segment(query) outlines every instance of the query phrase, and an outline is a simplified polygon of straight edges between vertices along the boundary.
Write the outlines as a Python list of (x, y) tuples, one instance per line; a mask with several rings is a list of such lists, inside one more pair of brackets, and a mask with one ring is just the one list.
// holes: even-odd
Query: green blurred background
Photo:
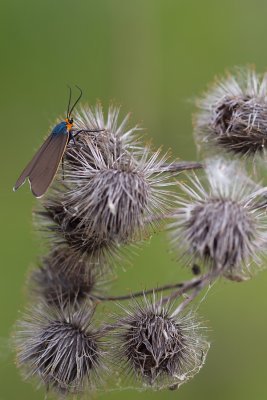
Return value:
[[(12, 193), (12, 187), (22, 168), (40, 144), (50, 125), (58, 115), (65, 112), (67, 97), (66, 83), (83, 87), (85, 100), (92, 104), (100, 98), (105, 108), (111, 100), (122, 105), (122, 113), (132, 111), (132, 123), (138, 122), (144, 126), (155, 144), (173, 148), (173, 154), (183, 159), (196, 159), (196, 151), (192, 136), (191, 118), (194, 96), (200, 94), (213, 77), (236, 65), (255, 64), (260, 72), (266, 69), (267, 3), (262, 0), (195, 1), (191, 0), (42, 0), (1, 0), (0, 4), (1, 132), (1, 259), (2, 277), (0, 281), (0, 400), (35, 400), (44, 398), (44, 391), (36, 392), (34, 385), (23, 383), (14, 365), (12, 353), (7, 343), (13, 324), (26, 302), (24, 284), (29, 267), (34, 265), (41, 249), (32, 225), (31, 210), (37, 203), (26, 184), (18, 193)], [(101, 393), (103, 399), (139, 398), (153, 400), (174, 399), (266, 399), (267, 348), (266, 343), (267, 330), (266, 299), (267, 271), (263, 271), (250, 282), (239, 284), (223, 281), (212, 288), (207, 299), (200, 307), (200, 312), (208, 322), (212, 345), (205, 366), (199, 374), (177, 392), (141, 392), (129, 391)], [(118, 293), (182, 279), (187, 273), (170, 258), (166, 237), (162, 234), (157, 236), (133, 258), (133, 265), (117, 272), (119, 277), (112, 290)]]

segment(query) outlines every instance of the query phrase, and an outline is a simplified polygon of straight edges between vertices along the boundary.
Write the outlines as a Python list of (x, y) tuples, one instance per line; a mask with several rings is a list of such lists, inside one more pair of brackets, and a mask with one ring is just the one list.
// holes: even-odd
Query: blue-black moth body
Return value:
[[(75, 106), (83, 94), (80, 88), (80, 94), (70, 111), (71, 91), (69, 99), (67, 115), (66, 119), (55, 126), (50, 134), (25, 168), (16, 182), (13, 190), (16, 191), (25, 181), (28, 177), (33, 195), (38, 198), (44, 195), (56, 175), (58, 168), (70, 139), (73, 139), (72, 129), (73, 127), (73, 118), (71, 118), (71, 114)], [(80, 132), (79, 131), (74, 133), (76, 134)]]

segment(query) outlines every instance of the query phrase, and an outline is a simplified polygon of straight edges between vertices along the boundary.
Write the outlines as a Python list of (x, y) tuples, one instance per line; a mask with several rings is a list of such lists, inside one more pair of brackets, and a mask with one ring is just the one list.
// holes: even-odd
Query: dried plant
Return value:
[(135, 300), (126, 307), (122, 307), (123, 315), (117, 319), (117, 328), (114, 332), (114, 338), (118, 340), (114, 347), (115, 358), (121, 371), (119, 375), (127, 375), (134, 381), (141, 382), (142, 385), (149, 386), (155, 389), (161, 389), (165, 387), (171, 388), (178, 387), (196, 374), (204, 364), (209, 345), (203, 336), (202, 332), (203, 328), (191, 312), (187, 312), (186, 315), (176, 315), (172, 316), (170, 304), (162, 305), (160, 300), (156, 301), (155, 295), (150, 299), (145, 296), (142, 302)]
[[(60, 396), (85, 395), (102, 385), (107, 372), (120, 378), (115, 387), (130, 379), (133, 386), (157, 390), (164, 388), (175, 389), (198, 373), (205, 362), (209, 347), (204, 326), (196, 315), (193, 304), (199, 294), (222, 276), (239, 282), (253, 275), (253, 271), (262, 268), (267, 249), (267, 188), (260, 182), (255, 183), (247, 172), (245, 160), (253, 158), (255, 164), (264, 157), (266, 143), (265, 136), (267, 117), (267, 75), (259, 75), (249, 67), (236, 75), (218, 81), (198, 103), (198, 112), (195, 117), (195, 136), (200, 147), (222, 153), (228, 157), (210, 157), (202, 162), (169, 161), (169, 156), (143, 143), (138, 125), (128, 129), (129, 115), (120, 122), (118, 107), (111, 106), (105, 118), (101, 105), (91, 108), (85, 105), (74, 116), (73, 140), (69, 141), (57, 179), (35, 212), (37, 229), (42, 233), (48, 248), (48, 254), (42, 257), (38, 267), (30, 273), (28, 283), (30, 307), (16, 326), (14, 337), (18, 364), (26, 378), (34, 377), (37, 381)], [(182, 260), (191, 267), (193, 277), (185, 281), (172, 282), (164, 286), (120, 295), (109, 295), (107, 286), (116, 265), (128, 251), (130, 245), (140, 244), (164, 226), (168, 231), (178, 260)], [(120, 312), (112, 313), (108, 306), (98, 307), (102, 303), (109, 304), (115, 301), (120, 303)], [(92, 321), (94, 311), (101, 315), (101, 324)], [(187, 171), (182, 180), (178, 174)]]
[(264, 155), (267, 144), (266, 139), (267, 117), (267, 75), (258, 75), (252, 67), (236, 70), (236, 74), (228, 74), (226, 78), (217, 79), (214, 84), (198, 102), (198, 106), (199, 110), (194, 119), (195, 125), (195, 135), (199, 146), (219, 148), (235, 155), (239, 155), (247, 157), (254, 157), (258, 155)]
[(226, 164), (221, 159), (213, 159), (206, 162), (206, 177), (207, 189), (196, 175), (189, 178), (189, 182), (178, 184), (184, 195), (177, 198), (177, 209), (174, 214), (174, 221), (170, 225), (172, 232), (172, 243), (174, 248), (179, 248), (179, 253), (186, 249), (190, 262), (199, 263), (214, 269), (221, 269), (224, 274), (230, 276), (241, 276), (251, 271), (251, 265), (262, 265), (262, 258), (267, 252), (267, 217), (265, 209), (265, 197), (267, 193), (267, 188), (255, 184), (244, 174), (241, 164), (236, 162), (230, 162)]
[(58, 392), (65, 394), (82, 392), (88, 386), (94, 388), (99, 377), (99, 370), (103, 369), (102, 360), (104, 357), (103, 345), (101, 343), (101, 334), (95, 329), (91, 328), (92, 309), (90, 305), (84, 306), (78, 310), (73, 310), (69, 305), (63, 304), (61, 308), (48, 306), (46, 303), (42, 302), (28, 310), (27, 314), (23, 316), (17, 325), (16, 339), (17, 353), (17, 362), (24, 372), (26, 378), (31, 376), (39, 378), (47, 389), (53, 389)]
[(62, 307), (62, 304), (71, 305), (79, 307), (86, 300), (94, 300), (96, 295), (101, 294), (101, 283), (102, 275), (94, 265), (92, 266), (86, 257), (77, 260), (76, 253), (70, 248), (65, 246), (60, 248), (57, 247), (53, 250), (43, 259), (40, 267), (33, 270), (30, 275), (29, 284), (34, 296), (38, 296), (49, 304)]

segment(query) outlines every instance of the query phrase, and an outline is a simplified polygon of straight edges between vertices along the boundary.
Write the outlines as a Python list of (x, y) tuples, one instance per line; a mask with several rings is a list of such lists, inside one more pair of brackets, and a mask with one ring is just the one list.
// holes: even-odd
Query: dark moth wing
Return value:
[(41, 153), (44, 152), (49, 143), (52, 138), (52, 135), (49, 135), (48, 137), (36, 153), (32, 159), (27, 165), (23, 171), (22, 172), (15, 184), (15, 185), (13, 189), (15, 191), (22, 185), (24, 184), (27, 177), (29, 177), (30, 173), (31, 172)]
[(58, 169), (61, 160), (68, 142), (69, 137), (69, 133), (65, 133), (56, 135), (52, 134), (48, 137), (32, 159), (23, 171), (16, 183), (13, 190), (17, 190), (25, 181), (28, 176), (31, 186), (31, 190), (35, 197), (41, 197), (45, 193), (52, 181)]
[(58, 168), (68, 142), (69, 134), (60, 134), (52, 137), (44, 151), (39, 154), (38, 161), (34, 166), (29, 176), (29, 180), (31, 185), (31, 190), (34, 196), (41, 197), (46, 191), (53, 180)]

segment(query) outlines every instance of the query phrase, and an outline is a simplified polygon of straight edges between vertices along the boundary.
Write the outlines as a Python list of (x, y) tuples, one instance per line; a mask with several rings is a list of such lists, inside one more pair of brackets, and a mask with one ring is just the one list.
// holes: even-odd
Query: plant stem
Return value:
[(181, 172), (187, 170), (196, 169), (200, 169), (204, 167), (203, 163), (197, 162), (185, 161), (181, 161), (183, 162), (176, 162), (168, 164), (167, 163), (163, 164), (163, 165), (159, 172)]
[(192, 280), (183, 282), (179, 282), (174, 284), (169, 284), (159, 287), (153, 288), (146, 290), (135, 292), (130, 294), (115, 296), (94, 296), (95, 301), (96, 300), (103, 301), (118, 301), (129, 300), (133, 298), (139, 297), (168, 290), (179, 288), (183, 291), (181, 292), (183, 293), (191, 288), (195, 286), (196, 286), (202, 282), (202, 277), (198, 277), (200, 278), (193, 278)]

